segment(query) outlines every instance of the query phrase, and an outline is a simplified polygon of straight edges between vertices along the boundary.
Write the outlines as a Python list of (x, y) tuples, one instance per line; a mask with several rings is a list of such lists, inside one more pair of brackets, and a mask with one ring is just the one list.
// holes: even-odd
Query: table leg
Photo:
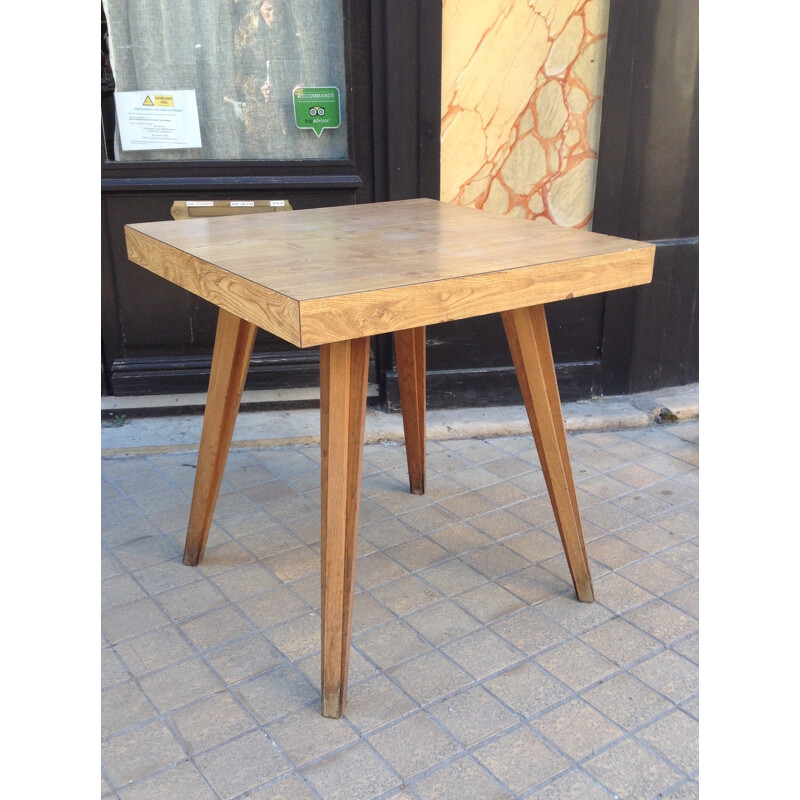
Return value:
[(394, 337), (400, 395), (410, 486), (411, 493), (424, 495), (425, 487), (425, 446), (426, 430), (425, 423), (426, 401), (426, 369), (425, 326), (395, 332)]
[(591, 603), (594, 599), (592, 581), (576, 496), (544, 308), (540, 305), (502, 313), (502, 318), (523, 397), (574, 586), (579, 600)]
[(369, 338), (320, 345), (321, 471), (321, 607), (322, 625), (321, 680), (323, 717), (340, 718), (345, 709), (350, 649), (359, 505), (365, 423)]
[(183, 559), (183, 564), (195, 566), (202, 560), (221, 483), (251, 356), (257, 327), (220, 308), (218, 319), (204, 420)]

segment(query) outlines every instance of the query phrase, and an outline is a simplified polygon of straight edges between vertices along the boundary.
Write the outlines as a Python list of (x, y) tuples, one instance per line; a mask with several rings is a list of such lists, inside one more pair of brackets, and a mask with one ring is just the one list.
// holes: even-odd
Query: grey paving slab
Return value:
[[(270, 425), (292, 420), (294, 440), (263, 437), (234, 451), (225, 476), (226, 504), (216, 521), (206, 560), (198, 569), (183, 566), (180, 553), (191, 484), (192, 443), (197, 422), (172, 419), (103, 430), (102, 599), (102, 798), (189, 797), (213, 800), (485, 798), (586, 798), (682, 796), (698, 787), (697, 412), (692, 389), (607, 403), (567, 406), (570, 450), (585, 470), (581, 495), (597, 594), (595, 604), (578, 603), (572, 590), (526, 420), (484, 409), (432, 414), (432, 491), (421, 500), (407, 493), (403, 444), (383, 419), (367, 450), (348, 707), (341, 721), (322, 719), (319, 700), (319, 445), (307, 431), (313, 412), (271, 416)], [(252, 433), (244, 420), (240, 444)]]

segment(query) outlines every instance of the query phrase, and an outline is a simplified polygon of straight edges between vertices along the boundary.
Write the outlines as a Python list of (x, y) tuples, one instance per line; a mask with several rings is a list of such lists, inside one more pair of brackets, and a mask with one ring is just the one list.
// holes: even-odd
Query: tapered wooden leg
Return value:
[(395, 332), (394, 337), (401, 405), (408, 465), (410, 489), (413, 494), (423, 494), (425, 490), (425, 446), (426, 428), (425, 423), (426, 401), (426, 367), (425, 326)]
[(359, 506), (365, 420), (369, 339), (365, 338), (320, 346), (321, 466), (321, 601), (322, 627), (321, 680), (323, 717), (340, 718), (345, 709), (350, 647)]
[(220, 308), (219, 314), (196, 474), (183, 559), (185, 565), (195, 566), (202, 560), (220, 487), (251, 356), (256, 330), (255, 326)]
[(502, 318), (558, 527), (574, 586), (579, 600), (591, 603), (594, 599), (593, 587), (576, 496), (544, 308), (541, 305), (502, 313)]

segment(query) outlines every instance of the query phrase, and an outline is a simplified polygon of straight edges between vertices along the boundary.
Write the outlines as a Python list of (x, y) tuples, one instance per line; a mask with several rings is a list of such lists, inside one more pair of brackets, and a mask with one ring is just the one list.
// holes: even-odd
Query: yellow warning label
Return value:
[(145, 100), (143, 102), (143, 106), (153, 106), (154, 104), (150, 97), (146, 96)]
[(174, 96), (170, 95), (155, 95), (155, 105), (161, 107), (174, 107)]

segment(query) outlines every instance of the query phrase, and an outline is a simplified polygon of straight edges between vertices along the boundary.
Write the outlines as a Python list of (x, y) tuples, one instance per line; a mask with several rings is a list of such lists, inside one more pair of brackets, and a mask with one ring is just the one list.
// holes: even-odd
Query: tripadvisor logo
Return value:
[(296, 124), (299, 129), (311, 129), (319, 137), (325, 129), (337, 129), (341, 123), (340, 113), (339, 90), (335, 87), (297, 87), (293, 93), (293, 98)]

